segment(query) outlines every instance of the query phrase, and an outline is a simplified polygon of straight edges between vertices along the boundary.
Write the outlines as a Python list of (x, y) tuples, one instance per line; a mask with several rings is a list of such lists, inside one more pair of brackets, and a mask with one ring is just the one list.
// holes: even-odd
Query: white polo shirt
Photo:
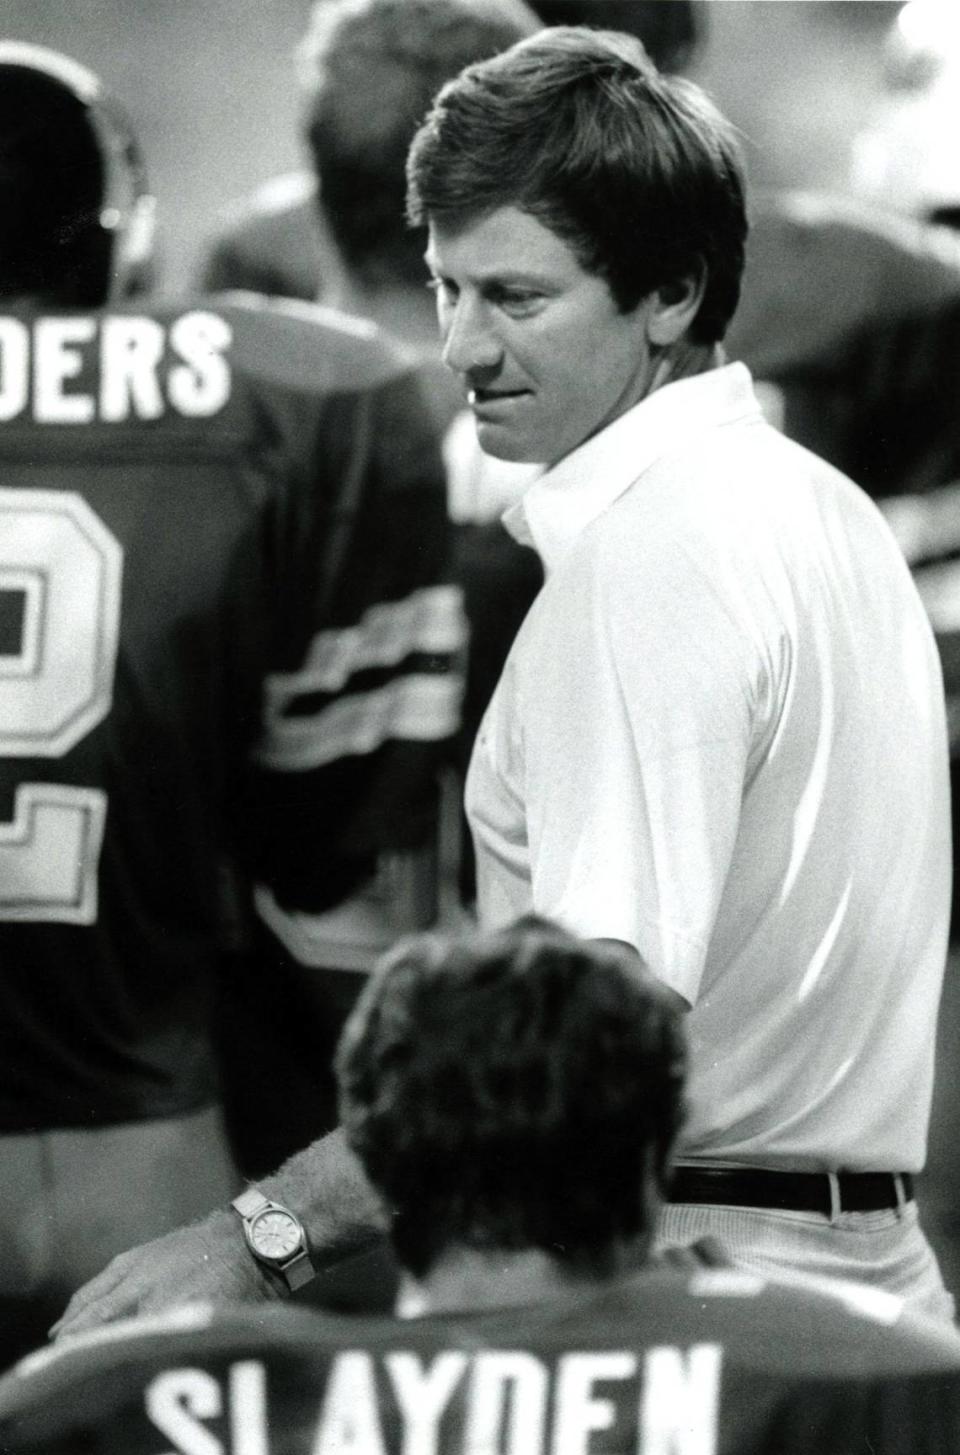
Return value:
[(491, 928), (532, 909), (585, 936), (622, 939), (691, 1004), (691, 1112), (683, 1158), (797, 1168), (916, 1170), (924, 1163), (938, 1001), (945, 959), (951, 880), (948, 769), (941, 670), (932, 634), (903, 558), (878, 510), (854, 484), (763, 422), (745, 366), (736, 363), (663, 387), (540, 477), (504, 520), (541, 553), (548, 577), (515, 642), (478, 737), (467, 782), (467, 808), (476, 842), (480, 922)]

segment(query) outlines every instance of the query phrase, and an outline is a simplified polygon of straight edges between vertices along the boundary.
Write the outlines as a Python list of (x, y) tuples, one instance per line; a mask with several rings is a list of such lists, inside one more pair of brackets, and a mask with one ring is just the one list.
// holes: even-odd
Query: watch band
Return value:
[[(316, 1275), (306, 1243), (306, 1235), (298, 1218), (286, 1208), (265, 1196), (258, 1187), (251, 1186), (232, 1200), (231, 1205), (240, 1216), (244, 1224), (245, 1240), (252, 1256), (265, 1268), (281, 1277), (290, 1291), (295, 1291), (310, 1282)], [(269, 1207), (278, 1207), (296, 1221), (301, 1228), (303, 1246), (285, 1263), (279, 1264), (266, 1262), (257, 1252), (250, 1241), (248, 1223), (260, 1213)]]
[(231, 1206), (240, 1214), (241, 1218), (251, 1218), (269, 1204), (269, 1200), (257, 1187), (251, 1186), (232, 1200)]
[(291, 1291), (295, 1291), (311, 1282), (316, 1275), (308, 1250), (304, 1247), (286, 1264), (277, 1270)]

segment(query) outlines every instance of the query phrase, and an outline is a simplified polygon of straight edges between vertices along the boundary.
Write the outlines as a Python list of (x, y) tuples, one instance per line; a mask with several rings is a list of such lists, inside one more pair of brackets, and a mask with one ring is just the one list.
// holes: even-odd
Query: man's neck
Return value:
[(395, 1310), (402, 1318), (442, 1312), (477, 1312), (500, 1308), (542, 1304), (560, 1296), (594, 1292), (646, 1266), (649, 1257), (645, 1245), (630, 1242), (608, 1250), (601, 1259), (575, 1264), (559, 1260), (540, 1250), (480, 1250), (458, 1246), (443, 1253), (424, 1276), (419, 1279), (403, 1272)]
[(703, 373), (720, 366), (727, 361), (721, 344), (699, 344), (685, 340), (668, 352), (655, 364), (649, 394), (668, 384)]

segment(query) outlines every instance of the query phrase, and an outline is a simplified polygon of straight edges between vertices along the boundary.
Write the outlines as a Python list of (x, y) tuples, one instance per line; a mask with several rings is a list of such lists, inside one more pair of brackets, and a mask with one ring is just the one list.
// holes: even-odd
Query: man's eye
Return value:
[(520, 314), (532, 311), (537, 307), (542, 300), (542, 294), (527, 290), (506, 290), (499, 294), (495, 301), (509, 313)]

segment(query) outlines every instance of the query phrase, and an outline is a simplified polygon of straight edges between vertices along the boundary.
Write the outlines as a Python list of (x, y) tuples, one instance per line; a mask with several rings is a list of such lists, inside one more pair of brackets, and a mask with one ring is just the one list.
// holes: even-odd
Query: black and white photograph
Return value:
[(0, 7), (0, 1452), (4, 1455), (946, 1455), (960, 1445), (960, 19), (952, 0), (7, 0)]

